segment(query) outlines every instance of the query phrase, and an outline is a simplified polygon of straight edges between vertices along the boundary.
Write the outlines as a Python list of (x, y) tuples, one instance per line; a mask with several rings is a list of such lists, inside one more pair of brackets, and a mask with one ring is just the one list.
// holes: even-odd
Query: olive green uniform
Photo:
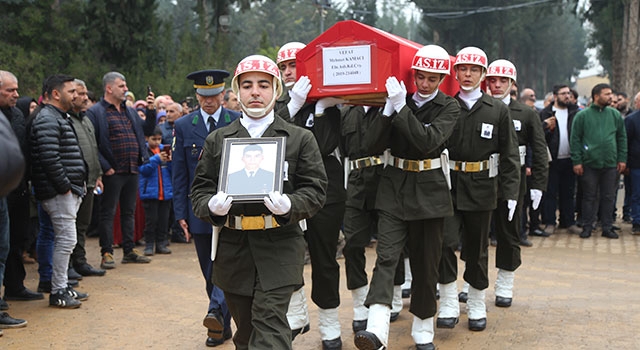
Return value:
[[(531, 177), (531, 189), (546, 190), (548, 174), (548, 161), (547, 148), (541, 123), (538, 115), (532, 108), (517, 101), (511, 100), (508, 106), (510, 114), (518, 140), (518, 144), (522, 147), (526, 147), (528, 152), (532, 152)], [(512, 221), (508, 221), (508, 210), (505, 196), (500, 192), (498, 197), (499, 203), (494, 214), (497, 244), (496, 253), (496, 267), (509, 271), (514, 271), (521, 265), (520, 236), (519, 232), (521, 228), (522, 209), (527, 188), (526, 173), (526, 167), (521, 160), (520, 183), (516, 210)]]
[(460, 116), (448, 143), (451, 160), (461, 162), (481, 162), (489, 160), (492, 154), (499, 153), (499, 174), (495, 177), (489, 177), (489, 170), (474, 171), (465, 167), (466, 171), (451, 169), (452, 194), (454, 206), (454, 216), (448, 219), (445, 225), (445, 229), (439, 281), (442, 285), (454, 282), (457, 278), (457, 260), (455, 252), (462, 231), (463, 250), (461, 255), (466, 263), (464, 278), (474, 289), (483, 290), (488, 287), (488, 238), (492, 211), (496, 208), (498, 193), (498, 178), (500, 179), (504, 199), (516, 200), (518, 196), (520, 169), (517, 137), (507, 108), (502, 102), (483, 93), (470, 110), (464, 101), (457, 95), (460, 108)]
[[(274, 121), (264, 132), (263, 137), (286, 136), (286, 152), (285, 157), (287, 173), (283, 189), (291, 201), (291, 210), (286, 216), (274, 216), (280, 227), (263, 230), (237, 230), (224, 226), (220, 232), (217, 254), (212, 273), (213, 283), (223, 290), (232, 315), (238, 328), (234, 337), (234, 343), (237, 349), (291, 348), (291, 331), (285, 315), (293, 289), (303, 284), (304, 249), (304, 238), (297, 221), (311, 217), (321, 208), (325, 200), (327, 180), (318, 146), (311, 132), (296, 127), (276, 116)], [(194, 212), (196, 216), (216, 226), (222, 227), (230, 216), (250, 216), (273, 215), (262, 203), (233, 204), (228, 216), (213, 216), (208, 207), (208, 200), (217, 193), (223, 140), (228, 138), (251, 137), (238, 119), (228, 126), (214, 131), (206, 138), (201, 158), (196, 168), (191, 194)]]
[[(452, 201), (446, 178), (441, 168), (418, 171), (412, 167), (399, 168), (392, 164), (386, 166), (382, 172), (378, 189), (375, 207), (379, 212), (377, 254), (377, 259), (365, 305), (379, 304), (392, 305), (395, 270), (404, 247), (408, 239), (410, 263), (413, 277), (410, 312), (422, 319), (432, 317), (436, 311), (436, 285), (438, 278), (438, 263), (440, 259), (444, 216), (452, 215)], [(434, 99), (419, 108), (412, 99), (412, 95), (408, 95), (406, 105), (399, 113), (394, 113), (392, 117), (379, 116), (385, 123), (379, 123), (377, 128), (370, 128), (368, 135), (375, 142), (383, 142), (389, 145), (391, 156), (408, 160), (408, 164), (418, 164), (417, 160), (440, 159), (441, 155), (458, 119), (460, 109), (456, 100), (439, 91)]]

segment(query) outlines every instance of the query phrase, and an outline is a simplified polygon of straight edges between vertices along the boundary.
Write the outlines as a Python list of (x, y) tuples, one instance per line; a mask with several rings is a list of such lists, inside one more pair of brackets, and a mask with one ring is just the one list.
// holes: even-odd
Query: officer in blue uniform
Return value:
[(222, 107), (224, 87), (224, 80), (230, 74), (223, 70), (203, 70), (190, 73), (186, 78), (193, 80), (195, 92), (200, 108), (184, 117), (176, 120), (172, 150), (173, 156), (173, 164), (174, 210), (176, 218), (187, 238), (190, 234), (194, 242), (201, 270), (206, 282), (206, 291), (210, 301), (207, 315), (202, 323), (208, 328), (207, 346), (216, 346), (221, 344), (232, 335), (230, 324), (231, 317), (225, 301), (223, 292), (212, 283), (211, 279), (212, 259), (211, 261), (212, 229), (211, 224), (200, 220), (194, 215), (190, 198), (188, 197), (196, 166), (205, 140), (209, 133), (218, 128), (224, 127), (240, 116), (238, 112), (226, 109)]

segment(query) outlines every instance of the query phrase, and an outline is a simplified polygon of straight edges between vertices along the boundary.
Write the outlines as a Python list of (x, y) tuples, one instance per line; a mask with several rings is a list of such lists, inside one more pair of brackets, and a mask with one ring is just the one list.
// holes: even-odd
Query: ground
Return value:
[[(640, 289), (639, 254), (640, 236), (631, 236), (631, 225), (618, 223), (623, 228), (618, 240), (603, 238), (598, 230), (590, 239), (582, 239), (563, 230), (548, 238), (531, 237), (534, 247), (521, 249), (523, 263), (516, 273), (513, 307), (499, 308), (493, 305), (495, 273), (494, 262), (495, 248), (490, 247), (490, 286), (486, 291), (488, 326), (484, 332), (472, 332), (467, 329), (467, 319), (463, 303), (460, 323), (452, 330), (436, 329), (434, 342), (438, 349), (548, 349), (561, 346), (567, 349), (595, 348), (616, 349), (640, 349), (637, 327), (640, 322), (640, 305), (637, 294)], [(10, 302), (10, 315), (28, 320), (28, 327), (19, 329), (6, 329), (0, 341), (0, 348), (19, 349), (89, 349), (102, 348), (129, 349), (205, 349), (206, 329), (201, 325), (208, 304), (193, 244), (174, 244), (169, 247), (174, 251), (172, 255), (154, 256), (150, 265), (120, 264), (122, 250), (116, 250), (117, 268), (103, 277), (84, 277), (77, 290), (91, 294), (78, 310), (60, 310), (48, 306), (48, 300), (25, 302)], [(410, 334), (412, 316), (408, 311), (409, 299), (404, 299), (405, 306), (397, 322), (391, 324), (389, 349), (411, 349), (413, 342)], [(342, 271), (340, 312), (344, 350), (355, 349), (351, 327), (352, 304), (350, 292), (346, 288), (344, 273), (344, 260), (340, 259)], [(293, 343), (294, 349), (321, 349), (318, 327), (317, 309), (310, 300), (311, 331), (298, 337)], [(89, 237), (87, 244), (89, 261), (95, 266), (99, 265), (98, 239)], [(35, 290), (38, 284), (36, 265), (27, 265), (26, 287)], [(311, 294), (310, 266), (306, 265), (305, 274), (307, 297)], [(376, 251), (370, 247), (367, 251), (369, 272), (373, 265)], [(234, 349), (230, 341), (217, 349)]]

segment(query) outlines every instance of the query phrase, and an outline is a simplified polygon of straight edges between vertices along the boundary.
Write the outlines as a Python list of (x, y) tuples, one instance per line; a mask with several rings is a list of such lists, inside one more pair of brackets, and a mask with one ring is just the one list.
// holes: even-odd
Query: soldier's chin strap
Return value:
[(502, 100), (507, 96), (510, 94), (512, 86), (513, 86), (513, 80), (511, 79), (509, 79), (509, 85), (505, 88), (504, 92), (500, 95), (493, 95), (492, 93), (492, 96), (500, 100)]

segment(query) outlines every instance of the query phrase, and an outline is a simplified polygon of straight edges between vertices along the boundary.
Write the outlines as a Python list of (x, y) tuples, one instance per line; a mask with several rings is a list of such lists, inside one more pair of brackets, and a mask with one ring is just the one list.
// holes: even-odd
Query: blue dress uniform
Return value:
[[(194, 215), (191, 201), (189, 197), (190, 187), (194, 177), (196, 166), (206, 138), (209, 134), (205, 119), (206, 112), (199, 109), (177, 120), (174, 124), (174, 136), (172, 150), (173, 173), (172, 177), (174, 193), (173, 202), (175, 216), (176, 220), (186, 220), (193, 238), (201, 270), (206, 282), (206, 291), (210, 301), (208, 311), (210, 313), (215, 310), (223, 313), (225, 330), (230, 329), (230, 321), (231, 317), (225, 301), (223, 292), (212, 283), (211, 278), (212, 263), (211, 258), (211, 251), (212, 229), (211, 224), (201, 220)], [(219, 119), (210, 131), (226, 126), (239, 117), (240, 113), (220, 107)], [(209, 93), (200, 88), (196, 92)], [(224, 85), (220, 91), (224, 90)]]

